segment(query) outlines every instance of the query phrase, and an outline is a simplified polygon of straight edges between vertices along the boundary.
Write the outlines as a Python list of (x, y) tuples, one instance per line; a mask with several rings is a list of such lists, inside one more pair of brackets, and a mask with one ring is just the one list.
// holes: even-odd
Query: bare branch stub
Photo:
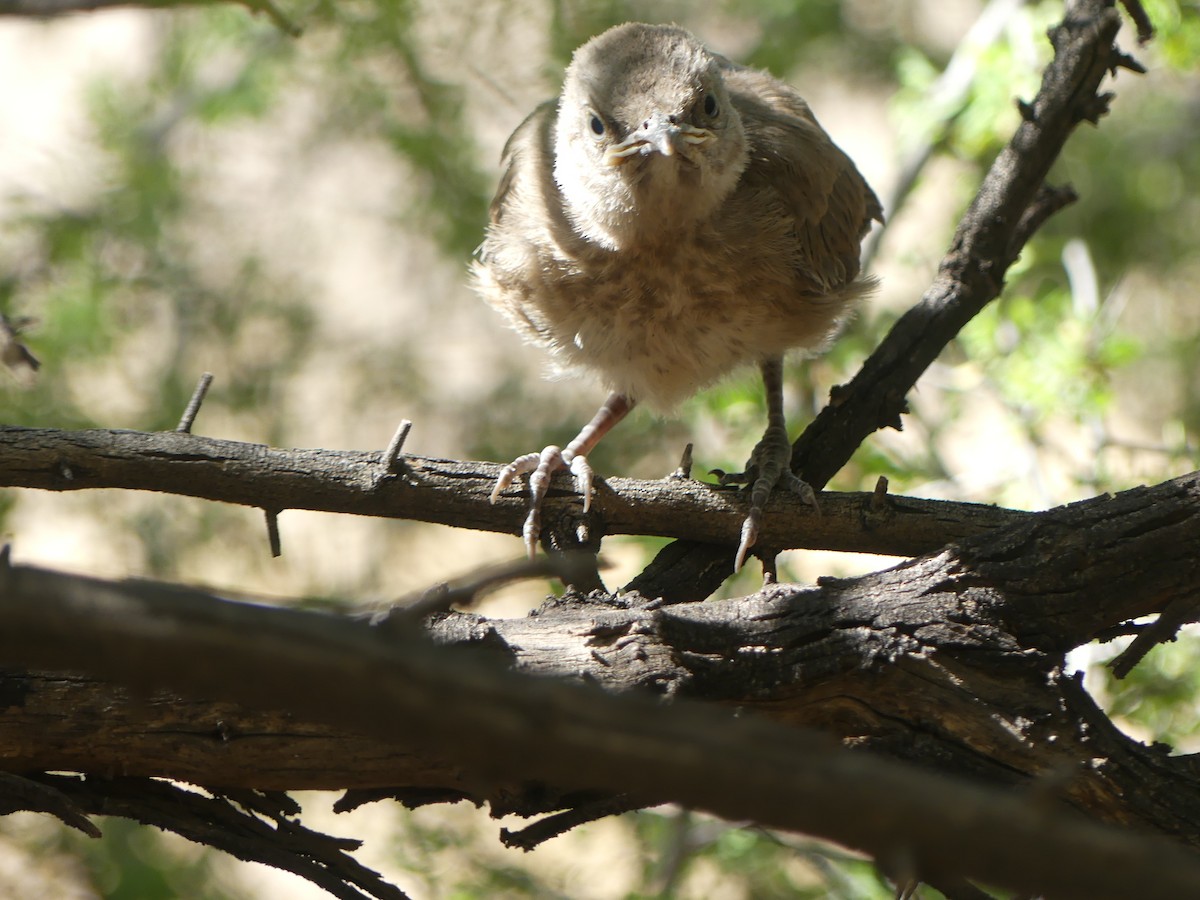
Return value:
[(101, 836), (101, 832), (71, 799), (53, 786), (36, 779), (32, 779), (7, 772), (0, 772), (0, 815), (6, 815), (14, 812), (27, 811), (46, 813), (55, 817), (65, 824), (81, 831), (90, 837), (97, 838)]
[(282, 554), (281, 539), (278, 521), (280, 510), (272, 509), (264, 509), (265, 521), (268, 537), (270, 553), (273, 558), (279, 558)]
[(178, 433), (190, 433), (197, 415), (205, 397), (212, 383), (214, 377), (212, 373), (204, 372), (200, 378), (195, 389), (175, 430)]
[(405, 467), (403, 456), (403, 448), (413, 424), (411, 420), (404, 419), (400, 423), (384, 453), (383, 464), (386, 471), (391, 474), (397, 473)]
[(605, 797), (589, 802), (582, 802), (570, 809), (551, 815), (525, 827), (514, 830), (503, 828), (500, 833), (500, 839), (503, 846), (529, 851), (551, 839), (590, 822), (646, 807), (646, 802), (635, 802), (621, 795)]

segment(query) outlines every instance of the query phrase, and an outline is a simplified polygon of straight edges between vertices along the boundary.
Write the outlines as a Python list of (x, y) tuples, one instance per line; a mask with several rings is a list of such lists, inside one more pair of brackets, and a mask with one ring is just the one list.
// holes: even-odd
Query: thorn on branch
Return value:
[(880, 475), (872, 493), (870, 504), (871, 512), (875, 513), (879, 513), (887, 511), (891, 505), (888, 499), (889, 482), (886, 476)]
[(1147, 70), (1140, 62), (1130, 55), (1123, 52), (1113, 46), (1109, 67), (1110, 72), (1115, 76), (1118, 69), (1125, 68), (1137, 74), (1146, 74)]
[(178, 433), (190, 433), (201, 405), (210, 387), (214, 377), (212, 373), (206, 372), (200, 377), (181, 419), (175, 430)]
[(1105, 92), (1096, 95), (1082, 102), (1076, 111), (1074, 117), (1075, 122), (1085, 121), (1098, 126), (1100, 118), (1109, 112), (1111, 100), (1116, 96), (1113, 92)]
[(282, 556), (281, 542), (278, 521), (278, 517), (281, 510), (269, 509), (264, 509), (270, 550), (271, 554), (273, 558), (278, 558)]
[(903, 431), (902, 415), (907, 414), (910, 410), (906, 399), (893, 389), (887, 396), (879, 411), (880, 417), (877, 425), (877, 429), (891, 428), (897, 431)]
[(675, 471), (668, 476), (668, 480), (689, 480), (691, 477), (691, 471), (693, 463), (693, 443), (689, 442), (686, 445), (681, 455), (679, 464)]
[(395, 474), (406, 467), (402, 454), (403, 447), (413, 424), (411, 420), (404, 419), (400, 423), (389, 444), (384, 454), (383, 463), (385, 470), (390, 474)]
[(431, 614), (448, 611), (454, 605), (470, 608), (486, 594), (508, 583), (532, 578), (554, 576), (568, 584), (575, 584), (604, 564), (588, 553), (562, 553), (517, 560), (483, 567), (452, 580), (438, 583), (416, 594), (400, 598), (388, 611), (372, 619), (371, 624), (375, 626), (404, 626), (419, 622)]
[(1022, 99), (1018, 98), (1016, 104), (1019, 112), (1023, 120), (1027, 122), (1032, 122), (1036, 121), (1036, 113), (1033, 105)]

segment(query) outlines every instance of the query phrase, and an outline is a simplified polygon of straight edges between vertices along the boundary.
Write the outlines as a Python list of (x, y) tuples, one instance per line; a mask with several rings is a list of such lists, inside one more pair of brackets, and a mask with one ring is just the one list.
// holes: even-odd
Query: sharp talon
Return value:
[(761, 511), (753, 507), (743, 523), (739, 545), (735, 560), (734, 569), (735, 573), (741, 570), (751, 547), (756, 543), (758, 535), (758, 521), (761, 516)]
[(534, 453), (528, 453), (516, 458), (502, 469), (497, 479), (490, 496), (490, 502), (494, 504), (499, 498), (503, 491), (508, 489), (518, 476), (534, 471), (540, 462), (542, 454)]
[(576, 490), (583, 496), (583, 512), (587, 513), (590, 509), (592, 494), (592, 485), (594, 477), (594, 472), (584, 455), (578, 455), (571, 458), (569, 468), (574, 478)]
[(541, 528), (539, 507), (533, 507), (529, 511), (522, 529), (522, 537), (528, 558), (533, 559), (536, 555), (536, 547)]
[(719, 485), (724, 487), (729, 486), (746, 484), (754, 480), (754, 471), (748, 466), (746, 471), (735, 473), (728, 473), (720, 469), (714, 469), (710, 470), (709, 474), (715, 476)]
[(527, 475), (530, 497), (530, 508), (522, 529), (522, 537), (528, 556), (534, 557), (541, 528), (540, 509), (553, 474), (566, 466), (560, 447), (550, 445), (539, 453), (527, 453), (515, 459), (501, 470), (491, 493), (491, 502), (495, 503), (503, 492), (521, 475)]
[(783, 476), (787, 489), (798, 496), (801, 502), (812, 507), (817, 514), (821, 515), (821, 508), (815, 493), (810, 485), (790, 471), (784, 471)]
[(576, 488), (583, 496), (584, 513), (590, 510), (592, 492), (593, 472), (585, 456), (604, 435), (634, 407), (635, 400), (615, 392), (610, 395), (595, 416), (564, 449), (552, 445), (537, 453), (532, 453), (519, 457), (502, 469), (491, 494), (492, 503), (520, 475), (529, 474), (529, 511), (522, 530), (522, 535), (529, 557), (534, 557), (541, 529), (540, 509), (549, 487), (553, 475), (560, 470), (569, 469), (574, 478)]

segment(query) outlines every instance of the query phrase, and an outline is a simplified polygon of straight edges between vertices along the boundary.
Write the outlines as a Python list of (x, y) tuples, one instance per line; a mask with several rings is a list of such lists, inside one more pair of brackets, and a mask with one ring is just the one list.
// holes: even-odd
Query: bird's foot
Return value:
[(531, 558), (535, 555), (537, 541), (541, 531), (541, 508), (553, 475), (560, 471), (569, 470), (574, 478), (576, 489), (583, 495), (583, 512), (588, 512), (590, 508), (593, 471), (585, 456), (551, 445), (543, 449), (540, 453), (532, 452), (518, 457), (502, 469), (493, 488), (490, 499), (494, 504), (502, 493), (519, 477), (527, 474), (530, 494), (530, 507), (521, 533), (527, 554)]
[(819, 514), (820, 508), (815, 493), (809, 485), (790, 470), (791, 446), (785, 428), (770, 426), (754, 449), (744, 471), (740, 473), (725, 473), (715, 469), (720, 485), (750, 484), (750, 510), (742, 526), (735, 562), (735, 571), (741, 570), (749, 551), (757, 541), (764, 514), (763, 510), (772, 492), (780, 486), (797, 495), (803, 503), (812, 506)]

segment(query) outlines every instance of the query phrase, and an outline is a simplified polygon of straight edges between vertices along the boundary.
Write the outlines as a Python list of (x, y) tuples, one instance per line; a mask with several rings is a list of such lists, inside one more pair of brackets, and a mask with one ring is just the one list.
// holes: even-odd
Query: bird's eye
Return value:
[(718, 115), (719, 109), (718, 103), (713, 93), (709, 92), (705, 94), (703, 110), (706, 116), (710, 118), (714, 118)]
[(593, 112), (590, 116), (589, 121), (589, 128), (593, 137), (598, 139), (604, 136), (606, 131), (605, 123), (598, 114)]

